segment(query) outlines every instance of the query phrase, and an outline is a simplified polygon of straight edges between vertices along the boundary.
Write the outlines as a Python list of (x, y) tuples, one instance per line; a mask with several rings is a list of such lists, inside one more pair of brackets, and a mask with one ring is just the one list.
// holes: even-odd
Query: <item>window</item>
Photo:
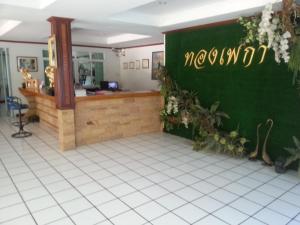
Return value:
[(75, 82), (80, 84), (89, 86), (92, 85), (100, 86), (100, 81), (102, 81), (104, 76), (104, 70), (103, 66), (104, 58), (104, 54), (100, 52), (73, 52), (73, 66), (75, 78)]
[[(87, 52), (75, 51), (72, 56), (73, 62), (73, 75), (75, 82), (75, 83), (79, 83), (85, 85), (93, 85), (100, 86), (100, 80), (101, 82), (104, 78), (104, 54), (101, 52)], [(48, 51), (49, 50), (42, 50), (44, 69), (44, 71), (49, 64)], [(49, 87), (49, 80), (45, 73), (45, 85)]]

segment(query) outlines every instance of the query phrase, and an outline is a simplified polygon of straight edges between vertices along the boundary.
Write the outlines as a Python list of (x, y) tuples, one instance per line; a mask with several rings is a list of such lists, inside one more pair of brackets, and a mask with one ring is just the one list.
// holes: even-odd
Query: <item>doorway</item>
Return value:
[(11, 95), (11, 86), (9, 66), (9, 54), (8, 49), (4, 48), (0, 48), (0, 116), (2, 116), (8, 114), (6, 101), (7, 97)]

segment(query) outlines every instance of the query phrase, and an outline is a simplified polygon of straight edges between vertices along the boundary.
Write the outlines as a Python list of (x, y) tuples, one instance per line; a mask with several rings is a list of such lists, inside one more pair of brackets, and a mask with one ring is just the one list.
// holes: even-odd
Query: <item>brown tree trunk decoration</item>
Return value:
[(290, 17), (294, 9), (294, 0), (283, 0), (282, 3), (282, 17), (285, 30), (289, 31), (290, 32), (292, 36), (292, 37), (293, 42), (295, 38), (293, 25), (292, 25)]

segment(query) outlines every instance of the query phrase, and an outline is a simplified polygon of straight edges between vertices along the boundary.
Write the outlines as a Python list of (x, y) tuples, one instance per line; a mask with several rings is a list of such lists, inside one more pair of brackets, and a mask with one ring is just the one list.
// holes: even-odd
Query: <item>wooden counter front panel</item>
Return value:
[(75, 117), (76, 141), (76, 145), (80, 145), (94, 143), (101, 141), (132, 136), (145, 133), (160, 131), (161, 127), (160, 117), (161, 101), (161, 96), (148, 96), (146, 97), (137, 97), (121, 98), (101, 100), (92, 100), (80, 101), (76, 102)]
[(56, 102), (51, 99), (44, 98), (40, 96), (35, 96), (36, 108), (37, 115), (40, 117), (40, 123), (44, 124), (58, 131), (58, 116), (56, 107), (55, 103)]

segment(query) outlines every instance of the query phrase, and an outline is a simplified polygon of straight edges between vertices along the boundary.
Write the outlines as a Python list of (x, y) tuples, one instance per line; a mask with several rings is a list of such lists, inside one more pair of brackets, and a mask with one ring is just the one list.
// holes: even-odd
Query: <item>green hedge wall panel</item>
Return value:
[[(274, 61), (274, 54), (272, 50), (268, 50), (265, 60), (262, 64), (258, 64), (258, 57), (254, 58), (252, 65), (245, 69), (240, 57), (236, 65), (220, 66), (217, 62), (213, 67), (206, 63), (206, 67), (200, 70), (198, 70), (193, 67), (184, 67), (185, 60), (184, 56), (186, 52), (191, 51), (197, 52), (202, 49), (209, 50), (214, 47), (220, 51), (225, 47), (238, 47), (241, 38), (245, 35), (240, 25), (236, 24), (229, 25), (184, 32), (166, 34), (166, 66), (172, 77), (182, 89), (197, 91), (202, 105), (208, 107), (216, 101), (220, 101), (221, 105), (220, 109), (229, 114), (231, 120), (224, 120), (223, 129), (228, 131), (235, 129), (239, 125), (241, 134), (246, 136), (251, 141), (248, 145), (249, 150), (254, 150), (256, 143), (256, 127), (258, 123), (265, 123), (268, 118), (274, 119), (274, 126), (271, 133), (267, 148), (272, 159), (280, 155), (287, 155), (282, 147), (293, 146), (292, 139), (293, 135), (300, 137), (300, 102), (299, 95), (296, 89), (292, 84), (292, 79), (293, 75), (284, 63), (278, 64)], [(192, 138), (191, 131), (181, 127), (170, 132), (182, 136)], [(261, 131), (261, 142), (263, 142), (267, 128), (266, 126), (262, 126)]]

